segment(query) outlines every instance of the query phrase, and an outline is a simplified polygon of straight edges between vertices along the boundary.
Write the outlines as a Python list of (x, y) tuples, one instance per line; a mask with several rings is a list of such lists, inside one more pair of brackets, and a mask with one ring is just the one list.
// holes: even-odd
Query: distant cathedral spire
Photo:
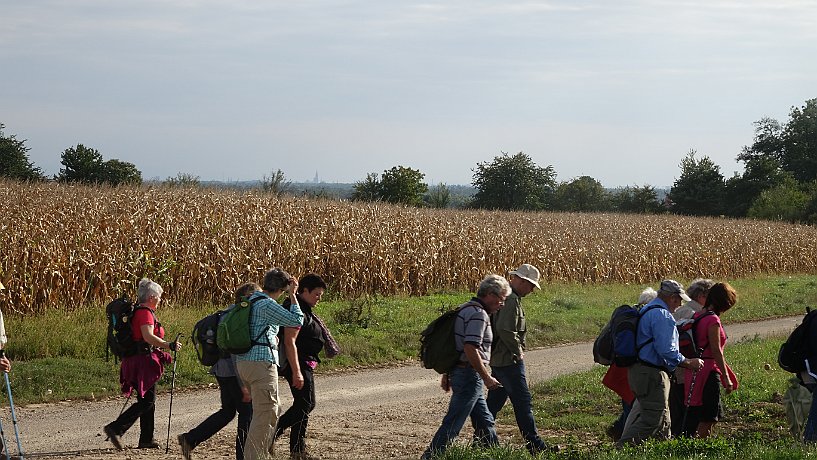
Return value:
[(317, 170), (314, 177), (313, 182), (317, 184), (318, 183), (320, 182), (319, 177)]

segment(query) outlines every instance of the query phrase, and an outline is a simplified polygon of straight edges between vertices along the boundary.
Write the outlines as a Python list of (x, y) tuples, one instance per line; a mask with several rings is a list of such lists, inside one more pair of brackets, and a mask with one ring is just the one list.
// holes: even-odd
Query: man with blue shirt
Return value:
[[(277, 338), (279, 326), (300, 327), (303, 323), (304, 315), (297, 302), (296, 293), (298, 285), (297, 280), (280, 268), (274, 268), (265, 274), (261, 292), (254, 292), (249, 299), (253, 304), (250, 316), (250, 336), (254, 338), (252, 347), (247, 353), (236, 355), (236, 367), (241, 380), (249, 390), (251, 395), (253, 414), (246, 440), (244, 456), (245, 460), (257, 460), (267, 458), (279, 412)], [(288, 309), (279, 304), (276, 299), (286, 292), (291, 303)]]
[(678, 366), (696, 371), (703, 367), (703, 361), (697, 358), (687, 359), (679, 352), (679, 338), (675, 321), (672, 314), (683, 302), (691, 300), (677, 281), (668, 279), (661, 282), (656, 299), (642, 307), (637, 332), (636, 342), (639, 347), (638, 361), (628, 369), (629, 384), (636, 398), (634, 405), (627, 419), (622, 436), (618, 442), (619, 446), (626, 444), (639, 444), (648, 438), (669, 439), (671, 426), (669, 408), (670, 375)]

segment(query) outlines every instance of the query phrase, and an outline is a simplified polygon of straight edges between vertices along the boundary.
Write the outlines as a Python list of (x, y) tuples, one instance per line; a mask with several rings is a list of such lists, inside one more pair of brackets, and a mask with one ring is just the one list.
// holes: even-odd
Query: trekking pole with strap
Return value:
[(687, 420), (690, 408), (691, 401), (695, 386), (698, 372), (696, 369), (692, 374), (690, 388), (685, 401), (684, 415), (682, 420), (681, 429), (682, 434), (686, 432), (686, 428)]
[(171, 427), (171, 422), (173, 399), (175, 385), (175, 381), (177, 364), (177, 356), (178, 346), (176, 345), (179, 341), (179, 338), (183, 335), (179, 333), (174, 340), (173, 361), (173, 365), (171, 385), (170, 401), (170, 405), (168, 421), (167, 437), (166, 444), (166, 448), (165, 453), (167, 454), (169, 451), (169, 443)]
[[(10, 408), (18, 450), (18, 455), (20, 460), (24, 460), (24, 455), (21, 443), (18, 427), (18, 423), (15, 410), (8, 372), (3, 371), (7, 393), (9, 400)], [(6, 457), (9, 458), (8, 452), (8, 448), (5, 442), (5, 437), (3, 436), (4, 447), (6, 452)], [(5, 351), (0, 348), (0, 358), (5, 358)]]

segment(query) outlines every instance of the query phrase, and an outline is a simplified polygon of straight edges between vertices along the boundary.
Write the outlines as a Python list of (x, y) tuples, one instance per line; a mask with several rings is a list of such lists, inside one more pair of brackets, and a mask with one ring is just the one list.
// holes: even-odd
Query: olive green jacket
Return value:
[(521, 305), (521, 298), (513, 291), (506, 299), (504, 307), (492, 315), (493, 344), (491, 354), (490, 365), (498, 367), (508, 366), (519, 362), (525, 347), (526, 325), (524, 311)]

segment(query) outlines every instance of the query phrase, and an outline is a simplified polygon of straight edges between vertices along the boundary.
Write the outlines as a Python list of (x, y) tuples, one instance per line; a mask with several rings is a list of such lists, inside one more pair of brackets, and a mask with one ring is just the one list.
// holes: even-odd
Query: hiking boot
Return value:
[(177, 439), (180, 446), (182, 455), (185, 460), (191, 460), (191, 453), (193, 449), (187, 440), (184, 434), (180, 434)]
[(606, 430), (606, 434), (614, 441), (618, 441), (623, 433), (623, 432), (622, 428), (618, 425), (614, 423), (614, 424), (610, 425)]
[(123, 450), (123, 447), (121, 441), (120, 435), (114, 431), (112, 427), (108, 425), (103, 427), (103, 431), (110, 441), (114, 446), (118, 450)]
[(312, 455), (305, 451), (301, 452), (294, 452), (290, 453), (290, 460), (320, 460), (320, 458)]
[(156, 449), (160, 447), (160, 443), (154, 439), (147, 441), (140, 441), (137, 447), (137, 448), (142, 449)]

